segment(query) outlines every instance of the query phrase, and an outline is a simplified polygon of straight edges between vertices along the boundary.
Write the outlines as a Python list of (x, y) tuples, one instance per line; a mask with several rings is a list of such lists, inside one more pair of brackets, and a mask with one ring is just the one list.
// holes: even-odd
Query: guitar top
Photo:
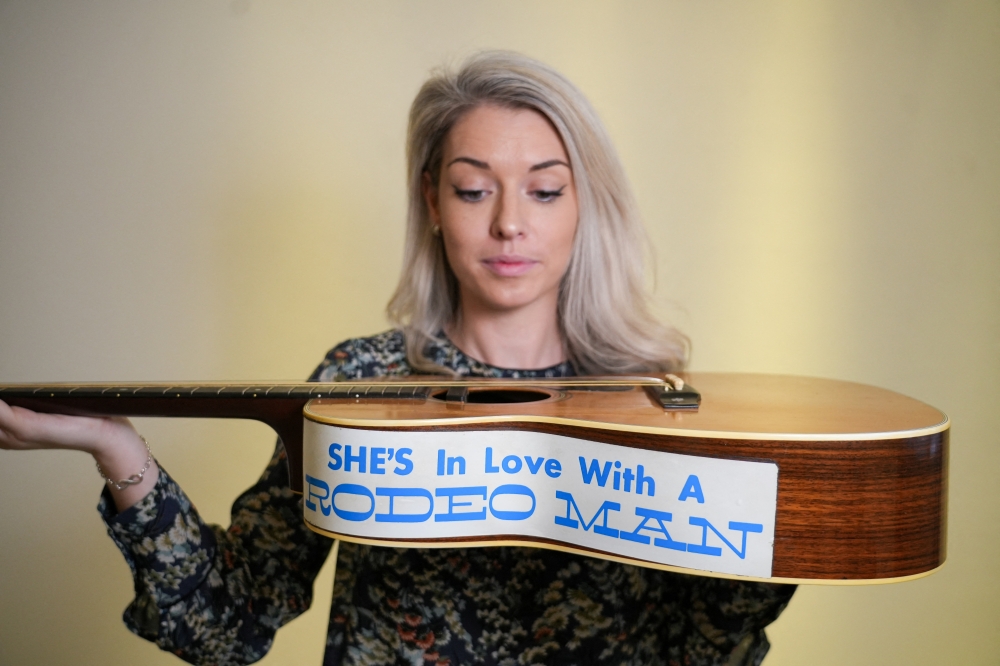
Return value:
[(948, 429), (949, 421), (942, 412), (924, 403), (892, 391), (858, 383), (808, 377), (728, 373), (685, 373), (683, 391), (666, 390), (667, 397), (697, 388), (698, 399), (676, 407), (652, 394), (649, 383), (573, 385), (564, 380), (498, 380), (463, 384), (465, 398), (442, 386), (423, 389), (417, 401), (399, 401), (379, 395), (382, 384), (359, 384), (344, 390), (356, 400), (319, 398), (308, 405), (306, 415), (316, 421), (357, 426), (406, 427), (501, 421), (531, 421), (697, 437), (769, 440), (859, 440), (894, 439), (932, 434)]

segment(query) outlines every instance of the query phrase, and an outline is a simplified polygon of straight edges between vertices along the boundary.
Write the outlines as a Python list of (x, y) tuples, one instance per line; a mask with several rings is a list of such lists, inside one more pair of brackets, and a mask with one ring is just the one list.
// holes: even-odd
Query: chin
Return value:
[(519, 292), (514, 294), (509, 293), (503, 294), (490, 294), (481, 300), (493, 310), (504, 311), (510, 311), (519, 309), (530, 305), (543, 298), (542, 294), (535, 293), (527, 294)]

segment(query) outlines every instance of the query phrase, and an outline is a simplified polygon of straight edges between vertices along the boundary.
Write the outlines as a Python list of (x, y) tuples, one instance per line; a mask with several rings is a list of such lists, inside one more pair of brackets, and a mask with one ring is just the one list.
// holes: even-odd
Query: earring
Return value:
[(440, 236), (441, 234), (441, 230), (439, 225), (434, 225), (431, 227), (431, 231), (434, 236)]

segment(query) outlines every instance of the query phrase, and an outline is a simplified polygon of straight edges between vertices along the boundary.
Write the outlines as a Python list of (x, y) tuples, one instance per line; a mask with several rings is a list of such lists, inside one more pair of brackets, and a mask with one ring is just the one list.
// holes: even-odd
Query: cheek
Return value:
[(547, 241), (553, 255), (559, 257), (562, 261), (564, 271), (570, 259), (578, 226), (578, 216), (576, 206), (562, 214), (550, 228), (550, 232)]
[(474, 272), (478, 265), (477, 255), (478, 244), (461, 231), (453, 231), (444, 235), (444, 245), (446, 260), (449, 266), (461, 283), (473, 278)]
[(439, 222), (442, 228), (448, 230), (448, 235), (457, 238), (461, 238), (462, 242), (466, 242), (471, 239), (477, 234), (488, 233), (489, 225), (489, 210), (484, 206), (471, 206), (458, 200), (453, 196), (441, 195), (439, 209), (440, 217)]

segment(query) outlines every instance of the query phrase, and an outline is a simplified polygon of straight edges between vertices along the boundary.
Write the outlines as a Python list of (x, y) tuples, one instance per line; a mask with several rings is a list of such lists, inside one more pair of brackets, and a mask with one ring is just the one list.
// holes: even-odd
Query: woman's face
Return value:
[(569, 263), (578, 219), (577, 197), (568, 157), (558, 133), (544, 116), (534, 111), (483, 105), (469, 112), (452, 127), (443, 146), (443, 161), (438, 186), (434, 187), (425, 173), (424, 192), (433, 222), (440, 228), (449, 265), (458, 279), (463, 311), (510, 311), (527, 307), (555, 311), (560, 283)]

